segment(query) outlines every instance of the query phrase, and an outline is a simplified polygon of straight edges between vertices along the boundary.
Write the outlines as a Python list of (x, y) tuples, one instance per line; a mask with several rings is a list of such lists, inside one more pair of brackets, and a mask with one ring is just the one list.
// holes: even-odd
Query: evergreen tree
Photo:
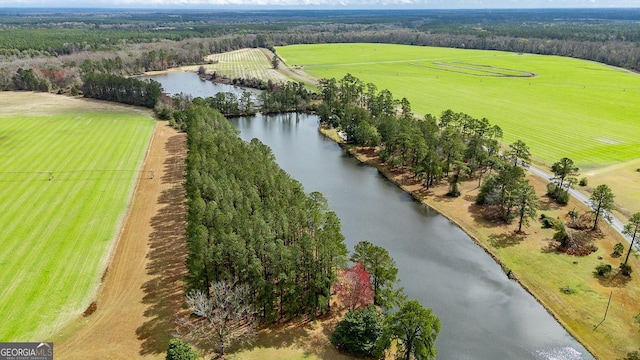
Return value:
[(605, 184), (597, 186), (590, 198), (590, 206), (592, 209), (595, 216), (594, 223), (592, 230), (597, 229), (599, 219), (602, 217), (610, 221), (611, 217), (610, 212), (614, 206), (614, 198), (615, 196), (609, 186)]
[(628, 236), (632, 239), (630, 243), (629, 249), (625, 258), (624, 264), (626, 265), (628, 261), (630, 254), (633, 249), (633, 246), (637, 236), (640, 231), (640, 212), (633, 214), (629, 220), (628, 224), (623, 228), (623, 234)]
[(191, 346), (183, 341), (177, 338), (169, 340), (169, 343), (166, 355), (166, 360), (198, 360), (199, 356)]
[(535, 219), (539, 207), (537, 194), (536, 196), (534, 187), (529, 184), (527, 180), (524, 182), (520, 183), (516, 191), (516, 206), (518, 217), (518, 233), (522, 233), (522, 225), (528, 225), (529, 219)]

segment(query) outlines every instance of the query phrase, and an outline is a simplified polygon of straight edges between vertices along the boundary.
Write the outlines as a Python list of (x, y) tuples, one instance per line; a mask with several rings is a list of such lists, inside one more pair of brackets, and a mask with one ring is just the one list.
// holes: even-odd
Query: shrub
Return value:
[(580, 215), (579, 211), (574, 208), (568, 212), (568, 216), (570, 217), (570, 221), (569, 226), (573, 228), (577, 228), (579, 227), (579, 223)]
[(540, 221), (542, 222), (542, 227), (545, 228), (553, 228), (554, 226), (554, 219), (545, 215), (546, 214), (542, 214), (540, 217)]
[(612, 270), (612, 266), (609, 264), (602, 263), (595, 267), (595, 273), (599, 276), (605, 276), (609, 274)]
[(166, 360), (198, 360), (199, 358), (198, 354), (195, 351), (190, 345), (180, 339), (176, 338), (170, 340), (166, 355)]
[(579, 182), (579, 186), (583, 186), (583, 187), (588, 185), (588, 181), (586, 177), (582, 178), (581, 178)]
[(568, 204), (569, 200), (569, 194), (567, 191), (560, 189), (559, 189), (558, 193), (557, 193), (555, 198), (554, 198), (558, 204), (563, 205), (564, 205)]
[(564, 205), (568, 204), (569, 199), (569, 195), (567, 191), (559, 187), (554, 183), (548, 183), (547, 186), (547, 194), (559, 204)]
[(634, 351), (627, 353), (627, 356), (622, 360), (640, 360), (640, 351)]
[(630, 275), (631, 277), (632, 270), (631, 266), (628, 264), (622, 263), (620, 266), (621, 273), (625, 276), (629, 277)]
[(552, 195), (557, 189), (558, 188), (556, 184), (552, 182), (551, 182), (549, 183), (548, 183), (546, 187), (547, 187), (547, 193), (548, 195)]
[(565, 286), (560, 288), (561, 291), (566, 294), (574, 294), (578, 291), (572, 288), (568, 285)]
[(619, 242), (620, 243), (616, 243), (613, 248), (613, 254), (611, 254), (615, 257), (617, 257), (621, 256), (624, 251), (624, 246), (623, 244)]
[(476, 198), (475, 203), (479, 205), (492, 205), (492, 196), (498, 186), (498, 178), (494, 175), (491, 174), (485, 178), (480, 189)]
[(553, 235), (553, 240), (560, 242), (560, 246), (566, 248), (569, 243), (569, 235), (567, 232), (567, 230), (561, 222), (553, 222), (553, 227), (556, 231)]
[(355, 356), (372, 356), (375, 349), (376, 342), (382, 334), (383, 330), (383, 316), (375, 307), (371, 306), (366, 308), (362, 308), (348, 312), (345, 316), (337, 325), (330, 339), (331, 343), (339, 349)]

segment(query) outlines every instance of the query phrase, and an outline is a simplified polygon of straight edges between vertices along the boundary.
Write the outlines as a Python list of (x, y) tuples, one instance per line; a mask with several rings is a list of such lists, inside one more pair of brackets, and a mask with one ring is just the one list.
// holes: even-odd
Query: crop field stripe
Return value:
[[(404, 97), (410, 100), (415, 113), (438, 115), (447, 108), (479, 118), (485, 117), (503, 129), (505, 144), (521, 139), (529, 146), (536, 161), (549, 165), (562, 157), (571, 157), (581, 169), (592, 168), (637, 158), (640, 149), (640, 76), (624, 70), (582, 60), (559, 57), (489, 51), (378, 44), (320, 44), (278, 47), (278, 52), (288, 63), (303, 66), (306, 71), (318, 78), (341, 78), (348, 72), (366, 82), (374, 83), (380, 89), (389, 89), (397, 99)], [(531, 73), (535, 77), (505, 76), (498, 74), (489, 77), (486, 71), (504, 72), (512, 75)]]
[(253, 49), (243, 49), (225, 53), (209, 55), (206, 59), (211, 60), (218, 60), (220, 63), (205, 65), (209, 71), (217, 71), (231, 78), (257, 78), (265, 80), (271, 80), (277, 82), (287, 81), (288, 79), (277, 71), (271, 68), (270, 60), (265, 57), (261, 50), (252, 48)]
[[(0, 288), (0, 312), (5, 320), (0, 327), (0, 341), (34, 340), (46, 338), (64, 321), (82, 312), (94, 295), (107, 251), (113, 243), (132, 191), (153, 127), (153, 120), (147, 116), (118, 114), (76, 114), (68, 116), (0, 118), (0, 157), (11, 160), (0, 164), (0, 223), (2, 227), (4, 251), (0, 255), (0, 283), (9, 285)], [(52, 171), (54, 177), (50, 182), (48, 171)]]

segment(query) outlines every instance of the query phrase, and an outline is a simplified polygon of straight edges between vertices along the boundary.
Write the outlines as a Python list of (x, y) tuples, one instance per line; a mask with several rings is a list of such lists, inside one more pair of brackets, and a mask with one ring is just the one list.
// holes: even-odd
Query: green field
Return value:
[(372, 82), (380, 89), (389, 89), (397, 99), (404, 97), (410, 100), (414, 113), (421, 115), (428, 113), (438, 115), (446, 109), (466, 113), (477, 118), (486, 118), (503, 129), (505, 144), (521, 139), (529, 146), (536, 162), (549, 165), (562, 157), (572, 158), (580, 168), (587, 169), (638, 158), (640, 152), (640, 76), (623, 70), (592, 62), (568, 58), (503, 52), (379, 44), (323, 44), (278, 47), (277, 51), (289, 66), (302, 66), (307, 73), (319, 78), (341, 78), (348, 72), (367, 83)]
[[(152, 132), (154, 121), (149, 115), (125, 113), (90, 113), (72, 112), (64, 115), (0, 116), (0, 231), (3, 248), (0, 254), (0, 310), (3, 320), (0, 325), (0, 341), (42, 341), (66, 321), (84, 311), (96, 294), (101, 275), (127, 209)], [(80, 102), (86, 107), (92, 103)]]

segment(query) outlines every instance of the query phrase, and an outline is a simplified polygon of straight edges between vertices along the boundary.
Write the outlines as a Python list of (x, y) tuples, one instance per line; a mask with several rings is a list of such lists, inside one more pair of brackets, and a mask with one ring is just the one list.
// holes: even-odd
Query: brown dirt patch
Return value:
[(109, 359), (162, 358), (175, 327), (174, 315), (181, 310), (186, 248), (184, 238), (186, 211), (183, 183), (186, 151), (186, 136), (169, 127), (165, 122), (159, 122), (156, 127), (143, 168), (143, 174), (155, 173), (153, 178), (139, 178), (129, 214), (125, 222), (114, 254), (96, 300), (100, 306), (88, 317), (75, 320), (55, 338), (57, 359)]
[(93, 314), (97, 309), (97, 302), (95, 301), (93, 301), (85, 311), (84, 310), (83, 317), (87, 317)]
[(42, 116), (63, 114), (67, 114), (71, 112), (109, 112), (111, 113), (121, 111), (124, 113), (138, 113), (151, 116), (152, 112), (148, 109), (104, 101), (93, 100), (80, 97), (75, 97), (37, 92), (18, 92), (0, 91), (0, 106), (3, 116)]

